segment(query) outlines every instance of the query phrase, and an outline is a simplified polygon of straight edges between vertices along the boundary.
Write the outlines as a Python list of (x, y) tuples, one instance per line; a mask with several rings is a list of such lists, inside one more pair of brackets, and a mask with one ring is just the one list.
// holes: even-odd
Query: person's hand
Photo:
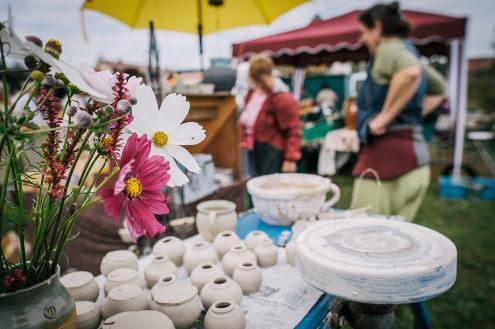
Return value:
[(282, 167), (282, 172), (285, 173), (295, 173), (297, 168), (296, 163), (297, 162), (289, 161), (284, 161)]
[(380, 136), (378, 135), (383, 135), (385, 132), (385, 124), (380, 116), (378, 115), (370, 121), (369, 126), (369, 130), (371, 135)]

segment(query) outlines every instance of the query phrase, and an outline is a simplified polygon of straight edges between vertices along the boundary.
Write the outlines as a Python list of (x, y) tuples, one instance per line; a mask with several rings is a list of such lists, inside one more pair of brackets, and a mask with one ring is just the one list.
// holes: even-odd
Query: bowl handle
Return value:
[(332, 183), (330, 185), (329, 191), (333, 192), (333, 196), (328, 200), (325, 203), (322, 208), (322, 211), (327, 211), (335, 204), (339, 201), (340, 197), (341, 194), (340, 189), (336, 184)]

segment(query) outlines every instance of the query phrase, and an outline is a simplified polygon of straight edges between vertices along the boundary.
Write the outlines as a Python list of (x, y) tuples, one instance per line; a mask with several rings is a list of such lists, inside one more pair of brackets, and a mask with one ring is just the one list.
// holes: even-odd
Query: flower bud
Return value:
[(63, 88), (65, 85), (64, 81), (60, 79), (56, 79), (55, 84), (56, 88)]
[(128, 100), (122, 99), (117, 104), (117, 110), (118, 110), (120, 114), (128, 114), (132, 110), (132, 106), (130, 102)]
[(77, 111), (77, 113), (75, 116), (75, 122), (74, 120), (75, 125), (79, 127), (80, 128), (86, 129), (90, 127), (93, 121), (92, 117), (88, 112), (84, 111)]
[(28, 41), (33, 43), (41, 48), (42, 46), (43, 48), (43, 43), (41, 39), (39, 37), (35, 36), (27, 36), (24, 38)]
[(112, 115), (114, 111), (112, 106), (108, 105), (106, 105), (103, 109), (103, 113), (107, 116), (108, 116)]
[(38, 81), (42, 81), (44, 77), (44, 73), (38, 70), (36, 70), (30, 73), (32, 74), (30, 75), (33, 80)]
[(72, 117), (73, 116), (78, 112), (78, 108), (76, 106), (72, 105), (73, 106), (69, 106), (66, 112), (68, 116)]
[(47, 53), (53, 56), (54, 58), (59, 59), (62, 52), (62, 44), (59, 40), (53, 39), (49, 39), (46, 44), (44, 49), (46, 53)]
[(137, 99), (135, 97), (131, 97), (129, 100), (131, 104), (132, 105), (136, 105), (137, 103)]
[(43, 87), (49, 89), (53, 88), (55, 84), (55, 80), (52, 76), (48, 75), (46, 75), (43, 79), (41, 83)]
[(39, 66), (39, 62), (38, 62), (37, 58), (31, 55), (29, 55), (24, 58), (24, 62), (27, 68), (30, 69), (34, 69), (38, 67)]

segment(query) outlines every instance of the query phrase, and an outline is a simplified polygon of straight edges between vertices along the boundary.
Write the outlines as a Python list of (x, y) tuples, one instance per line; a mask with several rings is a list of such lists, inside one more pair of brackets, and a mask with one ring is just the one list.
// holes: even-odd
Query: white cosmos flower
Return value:
[(135, 89), (134, 96), (137, 100), (137, 104), (133, 108), (133, 120), (127, 127), (127, 129), (140, 135), (145, 134), (152, 140), (151, 155), (162, 155), (170, 164), (170, 172), (171, 177), (168, 183), (169, 187), (180, 186), (189, 182), (188, 177), (181, 171), (176, 162), (176, 160), (188, 170), (194, 173), (198, 173), (200, 168), (194, 157), (181, 145), (194, 145), (203, 141), (206, 136), (202, 126), (194, 122), (182, 123), (189, 111), (190, 105), (185, 96), (175, 94), (171, 94), (165, 97), (159, 109), (154, 92), (150, 86), (140, 85)]

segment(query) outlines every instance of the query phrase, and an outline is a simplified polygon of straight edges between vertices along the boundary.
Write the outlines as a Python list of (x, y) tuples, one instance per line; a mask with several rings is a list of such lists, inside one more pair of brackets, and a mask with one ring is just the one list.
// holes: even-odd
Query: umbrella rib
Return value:
[(136, 27), (137, 25), (137, 21), (143, 9), (143, 6), (144, 0), (140, 0), (139, 6), (135, 13), (134, 17), (131, 24), (131, 27)]

